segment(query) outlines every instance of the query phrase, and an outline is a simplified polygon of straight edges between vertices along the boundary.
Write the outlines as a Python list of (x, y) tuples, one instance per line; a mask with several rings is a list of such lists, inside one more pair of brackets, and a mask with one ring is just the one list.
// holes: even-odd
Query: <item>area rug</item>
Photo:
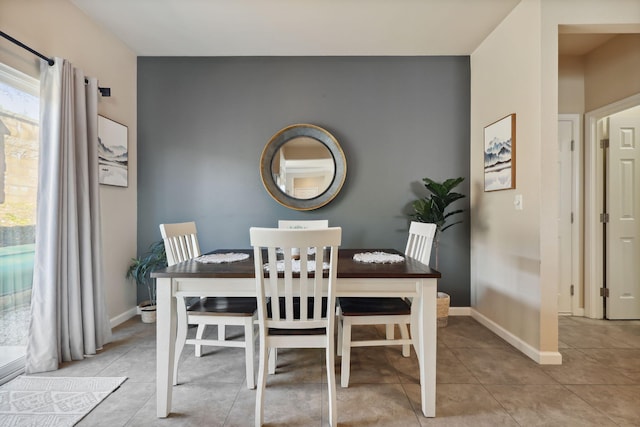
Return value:
[(73, 426), (79, 421), (125, 381), (127, 377), (39, 377), (22, 375), (0, 387), (0, 427), (24, 426), (53, 427)]

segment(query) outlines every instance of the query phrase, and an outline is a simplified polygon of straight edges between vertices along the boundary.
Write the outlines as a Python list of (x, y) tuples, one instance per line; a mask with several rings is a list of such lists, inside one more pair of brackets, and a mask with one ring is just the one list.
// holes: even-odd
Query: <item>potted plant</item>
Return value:
[[(462, 221), (451, 222), (453, 216), (462, 213), (462, 209), (449, 210), (451, 204), (456, 201), (466, 196), (452, 190), (463, 181), (464, 177), (446, 179), (444, 182), (438, 182), (428, 178), (423, 178), (424, 185), (430, 194), (420, 199), (414, 201), (412, 205), (414, 212), (411, 216), (420, 222), (431, 223), (436, 224), (436, 232), (434, 238), (435, 260), (435, 268), (438, 269), (439, 261), (439, 257), (438, 252), (441, 233), (454, 225), (461, 223)], [(448, 319), (448, 313), (450, 297), (446, 293), (438, 292), (438, 326), (446, 326)]]
[(126, 277), (134, 280), (138, 287), (146, 288), (149, 298), (148, 300), (142, 301), (139, 306), (143, 323), (151, 323), (155, 322), (156, 316), (156, 294), (155, 279), (150, 278), (150, 273), (159, 268), (166, 267), (167, 263), (164, 242), (161, 240), (152, 244), (147, 252), (141, 257), (132, 259), (126, 274)]

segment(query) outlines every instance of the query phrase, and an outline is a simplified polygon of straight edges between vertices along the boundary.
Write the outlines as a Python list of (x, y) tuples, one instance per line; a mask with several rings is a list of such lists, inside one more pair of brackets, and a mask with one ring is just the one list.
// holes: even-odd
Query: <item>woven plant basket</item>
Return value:
[(450, 303), (450, 297), (447, 293), (439, 292), (437, 294), (437, 327), (446, 327), (448, 323), (448, 315)]
[(156, 306), (150, 301), (144, 301), (139, 304), (139, 308), (142, 322), (145, 323), (156, 323)]

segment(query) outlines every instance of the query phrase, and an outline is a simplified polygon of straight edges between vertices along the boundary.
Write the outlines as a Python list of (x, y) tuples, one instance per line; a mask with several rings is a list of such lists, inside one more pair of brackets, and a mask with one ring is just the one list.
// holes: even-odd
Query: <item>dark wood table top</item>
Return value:
[[(337, 278), (441, 278), (441, 273), (412, 258), (406, 257), (403, 262), (393, 263), (366, 263), (354, 261), (353, 256), (357, 253), (380, 251), (404, 256), (404, 254), (394, 249), (339, 249)], [(254, 278), (253, 249), (220, 249), (208, 253), (249, 253), (249, 258), (245, 260), (227, 263), (203, 263), (191, 260), (158, 270), (151, 273), (151, 277), (158, 278), (190, 277), (195, 278)]]

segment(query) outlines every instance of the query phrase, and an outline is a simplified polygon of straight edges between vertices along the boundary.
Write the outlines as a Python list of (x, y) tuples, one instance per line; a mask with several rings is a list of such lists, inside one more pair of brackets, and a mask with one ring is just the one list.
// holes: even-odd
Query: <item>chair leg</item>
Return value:
[(389, 340), (393, 340), (395, 337), (395, 324), (386, 324), (386, 339)]
[[(197, 340), (201, 340), (203, 339), (206, 326), (205, 324), (199, 324), (197, 328), (196, 337)], [(204, 347), (200, 344), (195, 344), (195, 356), (197, 357), (201, 357), (202, 355), (202, 347)]]
[(345, 317), (343, 320), (342, 331), (343, 329), (342, 346), (341, 376), (341, 387), (345, 388), (349, 386), (350, 368), (351, 337), (351, 324), (349, 320)]
[(340, 356), (342, 355), (342, 338), (343, 334), (341, 314), (339, 307), (337, 310), (338, 311), (338, 315), (336, 317), (336, 322), (338, 331), (337, 334), (337, 355)]
[(255, 427), (262, 427), (264, 416), (264, 394), (266, 383), (266, 367), (269, 350), (266, 346), (265, 340), (261, 338), (260, 342), (258, 380), (256, 396), (255, 417)]
[(188, 326), (187, 321), (187, 314), (185, 301), (183, 297), (177, 297), (177, 322), (176, 343), (174, 357), (173, 385), (177, 385), (178, 379), (178, 366), (181, 354), (184, 348), (186, 340)]
[(253, 319), (252, 317), (248, 317), (245, 321), (244, 330), (245, 338), (245, 353), (246, 375), (247, 386), (250, 390), (255, 388), (254, 363), (255, 346)]
[(268, 373), (272, 375), (275, 374), (277, 362), (277, 348), (270, 348), (268, 352), (269, 353), (268, 368)]
[[(407, 325), (404, 323), (400, 323), (399, 326), (401, 334), (401, 338), (404, 339), (409, 339), (409, 335)], [(406, 344), (402, 346), (402, 353), (403, 357), (409, 357), (410, 355), (410, 344)]]
[(334, 345), (333, 336), (328, 337), (328, 343), (326, 351), (327, 384), (328, 386), (329, 414), (330, 426), (337, 427), (337, 394), (336, 389), (335, 366)]

